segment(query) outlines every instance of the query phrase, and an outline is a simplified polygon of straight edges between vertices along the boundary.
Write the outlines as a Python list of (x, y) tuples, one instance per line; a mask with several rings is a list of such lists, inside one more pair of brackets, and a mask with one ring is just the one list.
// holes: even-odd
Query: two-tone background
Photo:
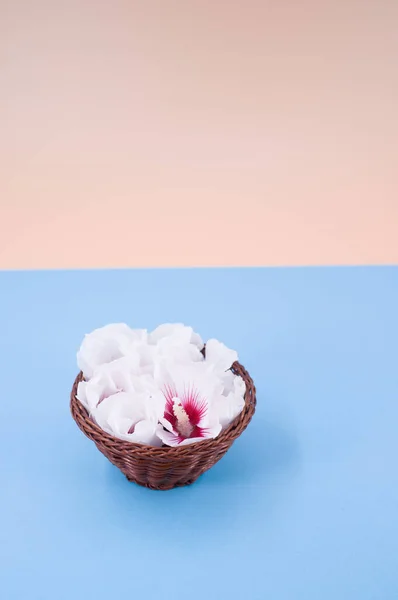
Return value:
[(397, 3), (392, 0), (368, 1), (217, 1), (96, 1), (2, 0), (0, 8), (0, 269), (72, 267), (379, 264), (398, 262), (397, 140), (398, 70)]
[[(135, 597), (145, 600), (391, 600), (398, 599), (398, 350), (398, 177), (398, 0), (0, 0), (0, 595), (2, 600), (103, 600)], [(85, 333), (113, 321), (151, 329), (163, 322), (185, 322), (207, 339), (216, 337), (235, 350), (255, 381), (258, 401), (254, 419), (223, 459), (191, 486), (160, 493), (129, 482), (76, 427), (69, 410), (70, 391), (77, 373), (76, 352)]]

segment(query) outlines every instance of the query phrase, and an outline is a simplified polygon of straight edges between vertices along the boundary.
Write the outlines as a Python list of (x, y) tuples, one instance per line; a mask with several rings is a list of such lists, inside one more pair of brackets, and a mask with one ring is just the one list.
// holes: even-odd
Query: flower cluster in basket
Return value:
[(238, 358), (237, 353), (215, 339), (208, 340), (204, 353), (204, 343), (198, 334), (190, 327), (180, 324), (163, 324), (153, 331), (131, 329), (127, 324), (112, 324), (96, 330), (85, 336), (77, 355), (77, 363), (85, 379), (78, 384), (77, 397), (87, 410), (93, 420), (107, 433), (122, 440), (154, 446), (175, 446), (184, 445), (215, 437), (233, 421), (244, 407), (245, 384), (242, 378), (231, 371), (231, 367)]

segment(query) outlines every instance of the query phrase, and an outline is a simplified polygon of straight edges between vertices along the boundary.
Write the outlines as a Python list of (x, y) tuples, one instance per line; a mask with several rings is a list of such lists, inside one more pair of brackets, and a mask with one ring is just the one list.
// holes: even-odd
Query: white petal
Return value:
[(218, 420), (218, 418), (215, 422), (214, 419), (213, 419), (207, 428), (205, 433), (205, 437), (208, 438), (214, 438), (218, 436), (222, 429), (221, 425)]
[(188, 438), (182, 441), (179, 445), (186, 445), (202, 441), (206, 439), (214, 439), (220, 433), (222, 428), (220, 424), (218, 424), (218, 425), (211, 428), (208, 428), (203, 437), (192, 438)]
[(130, 418), (125, 417), (121, 416), (114, 412), (109, 415), (108, 420), (108, 424), (111, 431), (114, 436), (118, 437), (123, 439), (123, 436), (132, 434), (129, 434), (130, 428), (134, 426), (134, 424)]
[(169, 432), (170, 432), (177, 436), (178, 435), (169, 421), (163, 417), (160, 417), (159, 421), (162, 426), (163, 427)]
[[(189, 445), (195, 443), (204, 441), (207, 438), (205, 437), (198, 437), (194, 438), (187, 438), (181, 441), (178, 445), (181, 446)], [(207, 437), (211, 437), (213, 436), (209, 436)]]
[(147, 343), (148, 339), (148, 331), (145, 329), (131, 329), (132, 335), (131, 337), (132, 341), (142, 342), (143, 343)]
[(138, 429), (139, 433), (135, 430), (134, 433), (128, 434), (121, 434), (117, 436), (121, 439), (133, 443), (140, 443), (151, 446), (158, 447), (162, 445), (162, 441), (160, 439), (157, 435), (158, 426), (151, 424), (151, 428), (147, 430), (143, 433), (140, 432), (140, 428)]
[(155, 382), (153, 375), (149, 374), (143, 374), (141, 375), (132, 375), (131, 377), (132, 387), (135, 392), (140, 393), (144, 393), (148, 395), (154, 394), (159, 390)]
[(199, 334), (192, 330), (190, 341), (190, 343), (195, 345), (199, 350), (202, 350), (204, 346), (203, 340)]
[(104, 399), (94, 410), (93, 416), (99, 425), (107, 431), (111, 430), (113, 434), (118, 435), (121, 433), (127, 433), (130, 427), (145, 418), (145, 410), (142, 396), (131, 393), (121, 392)]
[(126, 392), (130, 392), (134, 391), (134, 377), (131, 372), (137, 361), (131, 357), (124, 357), (111, 363), (102, 365), (96, 369), (93, 378), (86, 382), (81, 382), (78, 388), (78, 398), (90, 412), (101, 402), (106, 398), (115, 394), (121, 391)]
[(77, 354), (77, 362), (86, 379), (91, 378), (98, 367), (104, 364), (109, 363), (125, 355), (132, 344), (137, 341), (137, 335), (126, 324), (120, 323), (118, 324), (111, 324), (95, 330), (91, 333), (86, 335)]
[(215, 402), (213, 406), (214, 414), (216, 414), (223, 429), (225, 428), (239, 415), (243, 408), (245, 403), (243, 395), (232, 392), (226, 396), (220, 396), (217, 402)]
[(180, 341), (184, 343), (189, 343), (191, 334), (188, 327), (187, 329), (183, 324), (179, 323), (173, 324), (169, 323), (165, 323), (157, 327), (154, 331), (150, 333), (148, 337), (149, 343), (153, 344), (157, 344), (161, 339), (168, 338), (173, 338)]
[(246, 385), (242, 377), (237, 375), (234, 375), (234, 389), (235, 393), (241, 396), (242, 396), (243, 399), (246, 391)]
[(115, 390), (130, 391), (133, 387), (134, 375), (139, 369), (139, 356), (137, 352), (128, 356), (124, 356), (107, 364), (101, 365), (96, 369), (92, 381), (104, 384), (106, 380)]
[(158, 422), (164, 416), (166, 401), (164, 394), (160, 390), (156, 389), (151, 391), (150, 392), (145, 403), (145, 408), (146, 418)]
[(153, 422), (145, 420), (142, 420), (135, 425), (134, 433), (130, 434), (133, 442), (146, 444), (152, 446), (160, 446), (160, 439), (157, 434), (159, 428), (157, 424)]
[(200, 351), (196, 345), (189, 343), (181, 343), (172, 338), (162, 338), (156, 346), (156, 358), (160, 358), (165, 357), (167, 360), (181, 363), (200, 362), (204, 360), (203, 354)]
[(236, 351), (230, 349), (222, 343), (215, 339), (210, 339), (206, 344), (206, 357), (205, 359), (207, 364), (211, 364), (215, 369), (224, 372), (231, 368), (233, 363), (238, 360), (238, 355)]
[(200, 351), (203, 347), (203, 342), (201, 338), (192, 328), (180, 323), (173, 324), (167, 323), (159, 326), (151, 333), (150, 333), (148, 338), (150, 344), (158, 344), (160, 340), (167, 339), (172, 340), (179, 345), (190, 344), (194, 344)]
[(76, 396), (77, 398), (83, 405), (87, 410), (90, 410), (88, 405), (86, 389), (87, 387), (87, 382), (83, 381), (82, 381), (78, 384)]
[(145, 342), (138, 345), (137, 349), (139, 356), (139, 360), (140, 374), (153, 374), (155, 358), (156, 354), (156, 347), (152, 346)]
[(161, 390), (165, 384), (172, 384), (176, 389), (179, 398), (187, 387), (194, 387), (207, 397), (211, 397), (216, 389), (220, 394), (223, 388), (222, 381), (214, 371), (205, 362), (185, 364), (175, 362), (171, 360), (161, 360), (156, 363), (154, 377)]
[(200, 335), (194, 332), (191, 338), (191, 343), (195, 344), (198, 348), (200, 350), (202, 350), (204, 347), (204, 343)]
[(87, 403), (87, 407), (90, 413), (95, 409), (100, 402), (102, 400), (106, 397), (113, 394), (117, 391), (115, 387), (111, 387), (108, 381), (103, 382), (99, 383), (93, 380), (91, 380), (86, 383), (85, 391)]
[(93, 410), (104, 397), (111, 395), (116, 392), (116, 389), (109, 386), (107, 381), (98, 383), (100, 382), (93, 380), (87, 381), (89, 382), (83, 381), (78, 384), (77, 397), (91, 414)]
[(157, 435), (161, 441), (165, 444), (169, 446), (178, 446), (179, 444), (179, 440), (180, 438), (175, 434), (165, 430), (162, 428), (157, 431)]
[(228, 394), (234, 390), (234, 385), (235, 377), (236, 377), (232, 371), (231, 370), (227, 370), (226, 372), (221, 374), (221, 378), (223, 385), (224, 389), (223, 390), (223, 395), (227, 396)]

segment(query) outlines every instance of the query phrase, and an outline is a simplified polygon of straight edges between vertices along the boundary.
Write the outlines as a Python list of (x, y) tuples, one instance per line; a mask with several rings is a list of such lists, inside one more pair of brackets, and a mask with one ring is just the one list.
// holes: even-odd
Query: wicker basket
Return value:
[(82, 372), (77, 376), (71, 392), (71, 413), (78, 426), (87, 437), (94, 441), (98, 449), (116, 466), (125, 474), (128, 480), (149, 488), (159, 490), (166, 490), (191, 484), (223, 457), (233, 443), (247, 427), (255, 411), (256, 399), (255, 387), (251, 378), (243, 366), (236, 361), (232, 367), (233, 372), (243, 378), (246, 384), (245, 405), (242, 411), (230, 425), (214, 439), (207, 439), (200, 442), (178, 447), (155, 447), (133, 443), (116, 438), (103, 431), (89, 416), (88, 412), (76, 397), (78, 383), (84, 378)]

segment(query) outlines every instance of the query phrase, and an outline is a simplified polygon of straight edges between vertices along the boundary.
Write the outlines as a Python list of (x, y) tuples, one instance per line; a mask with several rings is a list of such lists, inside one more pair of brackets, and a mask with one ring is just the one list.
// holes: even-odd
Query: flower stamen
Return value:
[(179, 398), (173, 396), (173, 413), (176, 418), (177, 422), (176, 427), (180, 435), (186, 438), (189, 438), (194, 428), (191, 424), (189, 417), (181, 402)]

